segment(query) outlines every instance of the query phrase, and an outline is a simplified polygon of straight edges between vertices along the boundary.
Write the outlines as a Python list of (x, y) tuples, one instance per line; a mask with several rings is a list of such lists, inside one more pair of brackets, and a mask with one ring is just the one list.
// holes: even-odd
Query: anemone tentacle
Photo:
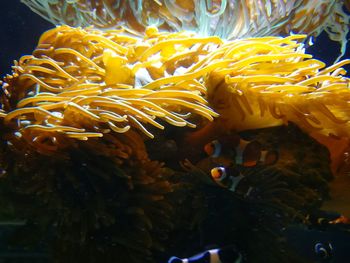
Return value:
[(180, 31), (185, 30), (194, 31), (203, 36), (210, 36), (215, 35), (230, 40), (239, 38), (256, 37), (275, 35), (285, 35), (291, 32), (308, 34), (308, 36), (318, 36), (321, 32), (325, 31), (331, 39), (342, 44), (340, 56), (344, 55), (347, 42), (347, 35), (349, 31), (349, 15), (342, 9), (343, 5), (348, 6), (348, 0), (326, 0), (314, 1), (304, 0), (300, 1), (294, 0), (262, 0), (258, 1), (238, 0), (176, 0), (141, 0), (135, 1), (117, 0), (74, 1), (22, 0), (28, 7), (41, 16), (54, 24), (67, 24), (75, 27), (80, 26), (84, 27), (93, 25), (98, 28), (108, 29), (122, 27), (126, 27), (133, 31), (143, 32), (149, 26), (155, 26), (167, 31)]
[(60, 26), (43, 34), (32, 56), (23, 56), (13, 67), (13, 74), (5, 76), (2, 86), (2, 100), (3, 108), (0, 116), (5, 126), (14, 131), (17, 136), (40, 148), (59, 149), (59, 141), (101, 137), (109, 133), (124, 133), (134, 128), (153, 139), (152, 128), (164, 129), (168, 125), (195, 127), (199, 115), (210, 122), (219, 117), (217, 123), (221, 123), (224, 130), (247, 130), (280, 125), (293, 122), (306, 131), (348, 137), (350, 114), (348, 109), (350, 80), (342, 66), (349, 64), (350, 60), (344, 60), (326, 68), (324, 63), (306, 54), (302, 42), (306, 35), (293, 35), (286, 37), (249, 38), (227, 42), (217, 37), (203, 38), (189, 32), (171, 33), (162, 33), (151, 27), (143, 37), (133, 35), (126, 31), (85, 29)]

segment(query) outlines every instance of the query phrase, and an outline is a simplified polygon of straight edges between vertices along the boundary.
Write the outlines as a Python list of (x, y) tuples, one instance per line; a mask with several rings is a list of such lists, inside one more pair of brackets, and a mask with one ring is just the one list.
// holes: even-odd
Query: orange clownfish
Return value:
[(231, 189), (231, 187), (234, 192), (235, 188), (238, 184), (244, 177), (240, 172), (234, 169), (224, 168), (226, 167), (220, 166), (218, 167), (214, 167), (211, 171), (211, 176), (216, 183), (221, 186), (227, 188)]
[(272, 151), (262, 150), (261, 144), (257, 141), (247, 141), (240, 138), (232, 137), (232, 140), (230, 140), (226, 137), (215, 140), (208, 143), (204, 146), (204, 151), (211, 157), (216, 158), (220, 156), (227, 156), (233, 158), (237, 165), (241, 165), (247, 167), (251, 167), (260, 164), (267, 165), (271, 165), (277, 162), (278, 158), (278, 154), (276, 151)]

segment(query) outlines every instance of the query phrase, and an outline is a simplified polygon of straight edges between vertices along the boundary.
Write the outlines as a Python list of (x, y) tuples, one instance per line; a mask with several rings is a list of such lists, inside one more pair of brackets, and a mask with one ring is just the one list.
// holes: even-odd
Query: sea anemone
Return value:
[(313, 59), (311, 55), (304, 53), (303, 46), (297, 41), (304, 36), (298, 35), (294, 35), (285, 38), (271, 37), (248, 39), (230, 42), (230, 46), (220, 48), (211, 54), (210, 58), (220, 57), (222, 67), (218, 67), (206, 76), (207, 97), (210, 104), (220, 115), (219, 122), (225, 130), (235, 130), (239, 131), (279, 125), (293, 122), (309, 133), (316, 132), (326, 135), (349, 136), (349, 115), (348, 108), (350, 79), (344, 76), (346, 72), (341, 66), (350, 63), (350, 60), (344, 60), (326, 68), (323, 62)]
[[(19, 218), (28, 219), (27, 226), (39, 237), (39, 229), (43, 234), (54, 233), (50, 238), (55, 262), (96, 262), (102, 260), (109, 262), (117, 258), (122, 262), (154, 262), (153, 252), (166, 248), (165, 241), (173, 228), (174, 207), (181, 204), (182, 197), (177, 195), (175, 190), (181, 188), (181, 182), (172, 182), (171, 176), (176, 173), (157, 161), (150, 160), (144, 142), (147, 136), (152, 137), (151, 129), (163, 128), (167, 125), (196, 127), (192, 122), (207, 118), (211, 121), (217, 114), (208, 107), (204, 95), (207, 89), (196, 79), (184, 81), (175, 77), (172, 84), (163, 89), (153, 84), (154, 80), (174, 73), (179, 68), (188, 66), (202, 54), (208, 54), (208, 45), (216, 45), (222, 41), (217, 38), (189, 38), (190, 34), (161, 34), (151, 28), (143, 38), (115, 30), (104, 32), (91, 29), (72, 28), (63, 26), (44, 33), (32, 56), (24, 56), (13, 66), (13, 74), (4, 77), (1, 92), (0, 130), (1, 134), (0, 154), (1, 168), (6, 174), (1, 180), (8, 190), (0, 193), (3, 199), (13, 203)], [(160, 67), (156, 67), (170, 57), (169, 62)], [(199, 43), (191, 50), (194, 41)], [(184, 51), (182, 55), (176, 54), (179, 50)]]
[(170, 183), (169, 178), (174, 173), (156, 161), (151, 161), (145, 156), (141, 156), (137, 153), (142, 150), (142, 138), (135, 132), (130, 131), (118, 136), (124, 145), (126, 159), (114, 154), (111, 147), (116, 138), (111, 141), (94, 138), (83, 142), (79, 141), (76, 145), (65, 150), (64, 155), (47, 156), (36, 152), (15, 151), (11, 145), (2, 145), (1, 152), (2, 158), (6, 165), (7, 176), (3, 177), (1, 183), (7, 187), (7, 191), (1, 191), (2, 198), (14, 206), (17, 218), (26, 219), (28, 223), (23, 227), (29, 231), (25, 236), (21, 235), (14, 237), (13, 242), (33, 246), (32, 235), (40, 240), (46, 237), (45, 242), (50, 245), (53, 262), (97, 262), (101, 260), (109, 262), (118, 258), (119, 262), (154, 262), (152, 252), (162, 250), (166, 247), (164, 243), (173, 227), (172, 220), (174, 213), (173, 205), (180, 202), (181, 198), (171, 203), (169, 196), (174, 190), (174, 186)]
[(322, 31), (326, 31), (331, 39), (342, 43), (342, 55), (344, 54), (347, 41), (346, 35), (349, 31), (349, 17), (342, 9), (343, 4), (348, 5), (348, 1), (334, 0), (310, 1), (306, 0), (300, 1), (295, 0), (281, 1), (274, 0), (252, 1), (225, 0), (219, 1), (206, 0), (176, 1), (172, 0), (114, 1), (107, 0), (91, 1), (71, 1), (23, 0), (21, 1), (37, 13), (54, 24), (67, 24), (73, 26), (88, 26), (93, 25), (98, 28), (116, 28), (122, 26), (141, 32), (148, 26), (155, 26), (167, 31), (177, 31), (188, 30), (197, 32), (203, 36), (210, 36), (215, 35), (227, 39), (231, 39), (272, 35), (287, 34), (291, 32), (304, 33), (310, 36), (318, 36)]
[(149, 124), (162, 130), (165, 126), (156, 120), (158, 119), (176, 126), (185, 126), (196, 127), (188, 120), (192, 112), (211, 120), (218, 115), (208, 107), (204, 95), (207, 89), (195, 78), (183, 80), (178, 76), (170, 77), (171, 85), (160, 88), (166, 84), (166, 76), (174, 73), (178, 68), (191, 66), (202, 55), (209, 53), (208, 46), (223, 43), (219, 38), (191, 38), (191, 34), (180, 33), (172, 34), (159, 34), (151, 29), (143, 39), (114, 30), (104, 32), (92, 29), (71, 28), (65, 25), (46, 32), (42, 37), (32, 55), (22, 57), (15, 65), (13, 74), (5, 77), (2, 87), (2, 100), (3, 108), (0, 115), (5, 126), (18, 131), (16, 135), (42, 151), (51, 152), (67, 144), (70, 139), (86, 140), (95, 137), (100, 137), (109, 132), (124, 133), (132, 127), (140, 130), (149, 137), (154, 137), (145, 126)]
[(349, 137), (348, 121), (349, 79), (343, 76), (346, 72), (341, 66), (350, 63), (348, 59), (326, 68), (324, 63), (305, 53), (303, 46), (299, 41), (304, 39), (305, 35), (293, 35), (286, 37), (251, 38), (226, 42), (217, 37), (200, 38), (192, 33), (160, 33), (151, 26), (142, 38), (121, 30), (101, 31), (89, 28), (85, 29), (61, 26), (44, 33), (32, 55), (22, 57), (13, 67), (14, 73), (5, 77), (2, 86), (1, 102), (3, 106), (0, 116), (4, 127), (13, 131), (12, 135), (43, 152), (53, 152), (77, 139), (85, 140), (111, 133), (126, 133), (131, 127), (152, 138), (153, 134), (148, 129), (164, 129), (166, 123), (176, 126), (197, 127), (194, 123), (200, 115), (210, 122), (219, 116), (211, 107), (221, 115), (215, 123), (222, 131), (255, 129), (286, 124), (293, 121), (306, 132)]
[[(253, 171), (259, 190), (251, 203), (246, 204), (226, 189), (196, 179), (191, 172), (187, 174), (169, 169), (157, 161), (150, 160), (145, 143), (149, 137), (162, 134), (159, 130), (172, 127), (206, 128), (211, 125), (218, 128), (215, 132), (241, 131), (282, 125), (292, 121), (305, 131), (349, 137), (347, 104), (349, 100), (349, 81), (342, 66), (350, 62), (346, 60), (329, 67), (305, 53), (301, 42), (305, 36), (251, 38), (227, 42), (217, 37), (199, 37), (194, 33), (159, 33), (155, 27), (149, 27), (144, 35), (138, 35), (124, 29), (102, 31), (91, 28), (84, 29), (60, 26), (43, 34), (32, 55), (24, 56), (13, 66), (13, 74), (4, 77), (1, 90), (0, 133), (1, 138), (0, 159), (13, 195), (31, 204), (20, 210), (25, 217), (48, 227), (55, 235), (54, 241), (58, 242), (57, 257), (66, 262), (95, 262), (102, 259), (109, 262), (118, 257), (121, 262), (154, 262), (153, 252), (168, 245), (169, 236), (185, 236), (175, 231), (182, 228), (194, 232), (193, 236), (199, 236), (187, 221), (193, 214), (193, 208), (200, 208), (198, 217), (192, 217), (194, 228), (207, 220), (206, 207), (211, 191), (206, 191), (207, 186), (220, 193), (218, 202), (229, 198), (227, 209), (236, 220), (229, 226), (235, 234), (235, 224), (240, 218), (230, 210), (233, 203), (242, 213), (254, 213), (250, 218), (257, 227), (242, 222), (246, 229), (270, 231), (261, 221), (253, 221), (267, 213), (276, 221), (281, 220), (277, 212), (294, 213), (294, 205), (299, 203), (286, 198), (294, 195), (288, 192), (273, 173), (265, 170)], [(200, 129), (187, 137), (204, 140)], [(255, 214), (255, 200), (262, 199), (260, 210)], [(314, 200), (318, 195), (309, 194), (307, 200)], [(247, 250), (251, 249), (250, 238), (245, 245)], [(183, 206), (184, 200), (194, 201)], [(264, 205), (271, 205), (271, 210)]]

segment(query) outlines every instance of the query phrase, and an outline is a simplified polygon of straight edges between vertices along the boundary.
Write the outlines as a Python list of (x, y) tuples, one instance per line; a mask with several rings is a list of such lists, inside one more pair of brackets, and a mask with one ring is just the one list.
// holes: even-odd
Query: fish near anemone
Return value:
[(2, 85), (1, 103), (3, 107), (0, 116), (3, 126), (16, 132), (16, 136), (23, 139), (37, 148), (54, 149), (59, 148), (63, 141), (85, 140), (103, 136), (109, 133), (124, 133), (131, 129), (135, 129), (152, 138), (153, 134), (148, 130), (150, 125), (163, 130), (165, 123), (181, 127), (185, 126), (196, 127), (190, 122), (192, 113), (211, 120), (218, 115), (209, 108), (205, 99), (206, 87), (199, 81), (200, 73), (190, 79), (184, 79), (176, 72), (192, 65), (202, 56), (209, 53), (209, 47), (221, 44), (222, 40), (216, 37), (199, 38), (189, 33), (159, 33), (151, 27), (142, 38), (121, 30), (100, 31), (90, 28), (85, 29), (60, 26), (43, 33), (33, 54), (21, 57), (13, 67), (13, 74), (4, 77)]
[(347, 40), (346, 36), (349, 31), (349, 16), (342, 9), (343, 5), (349, 6), (348, 1), (326, 0), (312, 1), (304, 0), (300, 1), (296, 0), (281, 1), (275, 0), (250, 1), (228, 0), (180, 0), (174, 1), (168, 0), (110, 1), (106, 0), (90, 1), (57, 1), (53, 2), (48, 0), (22, 0), (28, 7), (41, 16), (54, 24), (67, 24), (73, 26), (93, 26), (104, 29), (125, 26), (133, 31), (144, 32), (148, 26), (155, 25), (163, 30), (170, 31), (178, 31), (187, 30), (196, 32), (203, 36), (210, 36), (215, 35), (230, 40), (240, 38), (287, 34), (291, 32), (304, 33), (310, 36), (317, 36), (323, 31), (327, 32), (330, 38), (342, 44), (342, 55), (344, 55)]
[(207, 155), (212, 158), (229, 158), (233, 160), (235, 164), (241, 166), (250, 167), (258, 165), (271, 165), (276, 163), (278, 159), (278, 152), (274, 150), (263, 150), (261, 143), (255, 140), (251, 141), (247, 141), (239, 137), (239, 134), (227, 134), (220, 136), (216, 139), (211, 141), (204, 145), (204, 150)]

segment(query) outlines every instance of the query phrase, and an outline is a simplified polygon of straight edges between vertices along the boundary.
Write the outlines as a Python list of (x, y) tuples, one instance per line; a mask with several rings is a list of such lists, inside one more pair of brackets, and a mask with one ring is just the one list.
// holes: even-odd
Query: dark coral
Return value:
[[(77, 142), (63, 152), (52, 155), (44, 155), (32, 150), (29, 145), (20, 143), (20, 138), (2, 141), (2, 157), (7, 175), (3, 180), (12, 190), (7, 195), (17, 209), (17, 216), (27, 219), (30, 227), (37, 232), (31, 234), (39, 237), (40, 233), (54, 244), (51, 251), (55, 262), (111, 262), (117, 258), (121, 262), (153, 262), (152, 251), (164, 249), (163, 242), (167, 239), (168, 233), (173, 227), (171, 218), (174, 213), (173, 206), (167, 199), (167, 195), (173, 191), (173, 187), (168, 180), (172, 173), (169, 169), (164, 168), (161, 163), (149, 160), (143, 146), (143, 142), (138, 134), (130, 132), (119, 136), (106, 136), (104, 140), (90, 140), (86, 142)], [(47, 238), (47, 233), (51, 233)]]
[(284, 126), (248, 132), (244, 133), (243, 135), (251, 138), (255, 138), (260, 141), (268, 148), (273, 148), (278, 149), (280, 158), (274, 168), (280, 171), (284, 175), (282, 179), (288, 183), (289, 189), (304, 199), (303, 205), (304, 211), (319, 207), (325, 199), (329, 198), (329, 190), (328, 183), (333, 177), (330, 167), (330, 155), (327, 148), (305, 133), (300, 130), (297, 126), (290, 124), (288, 126)]

